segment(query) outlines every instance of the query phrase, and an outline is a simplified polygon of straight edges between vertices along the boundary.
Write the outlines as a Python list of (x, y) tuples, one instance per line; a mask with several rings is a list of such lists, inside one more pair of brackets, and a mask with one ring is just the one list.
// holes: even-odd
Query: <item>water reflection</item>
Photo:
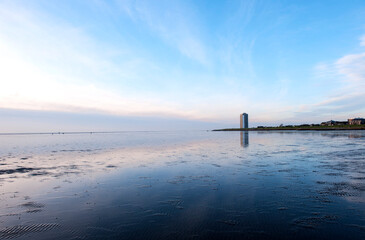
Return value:
[(333, 132), (331, 133), (321, 133), (322, 136), (334, 138), (339, 137), (358, 138), (365, 138), (365, 134), (363, 133), (357, 133), (341, 132)]
[(247, 131), (240, 131), (240, 143), (242, 147), (248, 147), (249, 143), (249, 132)]
[(237, 132), (147, 133), (133, 133), (114, 135), (62, 136), (0, 137), (0, 239), (146, 239), (191, 239), (293, 239), (345, 239), (364, 239), (365, 213), (365, 139), (362, 132), (292, 132), (240, 132), (240, 146), (237, 145)]

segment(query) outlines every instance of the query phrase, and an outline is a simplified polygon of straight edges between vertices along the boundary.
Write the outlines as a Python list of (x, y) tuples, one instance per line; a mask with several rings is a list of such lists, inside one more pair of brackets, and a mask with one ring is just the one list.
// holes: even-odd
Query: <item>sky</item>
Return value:
[(364, 0), (280, 1), (267, 1), (169, 0), (165, 1), (111, 0), (104, 1), (98, 0), (0, 0), (0, 132), (138, 130), (209, 129), (217, 127), (239, 127), (239, 113), (245, 112), (249, 114), (250, 126), (307, 123), (317, 123), (331, 119), (344, 120), (354, 117), (365, 117), (365, 4)]

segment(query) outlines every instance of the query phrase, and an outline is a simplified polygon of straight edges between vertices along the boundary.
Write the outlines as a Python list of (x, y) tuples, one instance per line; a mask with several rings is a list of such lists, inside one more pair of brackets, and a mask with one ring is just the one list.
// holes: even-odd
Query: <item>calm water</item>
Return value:
[(143, 132), (102, 134), (48, 135), (28, 135), (0, 136), (0, 239), (304, 239), (365, 239), (365, 132), (359, 131), (309, 132), (203, 132)]

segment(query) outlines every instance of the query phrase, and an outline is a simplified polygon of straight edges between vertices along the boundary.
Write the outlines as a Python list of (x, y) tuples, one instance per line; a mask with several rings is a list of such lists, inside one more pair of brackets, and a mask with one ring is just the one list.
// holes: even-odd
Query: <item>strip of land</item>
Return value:
[(365, 125), (340, 125), (336, 126), (304, 126), (276, 127), (267, 127), (247, 128), (237, 128), (217, 129), (212, 130), (214, 131), (274, 131), (278, 130), (283, 131), (289, 130), (308, 131), (322, 131), (343, 130), (365, 130)]

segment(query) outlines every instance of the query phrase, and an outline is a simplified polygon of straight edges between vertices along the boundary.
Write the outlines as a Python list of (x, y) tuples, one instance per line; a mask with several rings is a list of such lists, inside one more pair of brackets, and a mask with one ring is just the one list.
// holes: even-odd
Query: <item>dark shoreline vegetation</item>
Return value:
[(301, 125), (297, 126), (288, 126), (268, 127), (247, 128), (235, 128), (219, 129), (215, 129), (211, 131), (261, 131), (288, 130), (292, 130), (307, 131), (311, 130), (316, 131), (321, 131), (342, 130), (365, 130), (365, 125), (347, 125), (327, 126), (306, 126)]

